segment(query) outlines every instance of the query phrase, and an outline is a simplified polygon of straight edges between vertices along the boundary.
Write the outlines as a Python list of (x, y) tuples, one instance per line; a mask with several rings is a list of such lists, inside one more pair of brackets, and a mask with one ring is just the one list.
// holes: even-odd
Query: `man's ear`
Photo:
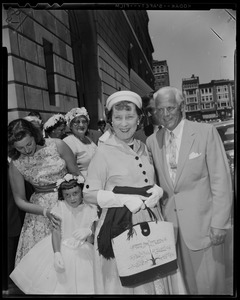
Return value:
[(180, 109), (181, 111), (183, 116), (185, 116), (185, 103), (183, 102), (182, 101), (180, 105)]

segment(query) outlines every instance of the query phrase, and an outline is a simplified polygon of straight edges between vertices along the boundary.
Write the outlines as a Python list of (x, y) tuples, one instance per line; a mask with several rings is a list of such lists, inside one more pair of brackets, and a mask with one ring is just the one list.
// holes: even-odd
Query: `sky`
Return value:
[(233, 15), (234, 19), (223, 9), (211, 9), (209, 10), (147, 10), (149, 18), (149, 34), (154, 48), (153, 57), (154, 60), (166, 60), (168, 65), (170, 80), (170, 84), (182, 90), (182, 78), (190, 78), (193, 74), (199, 77), (199, 84), (208, 83), (212, 80), (225, 79), (234, 80), (234, 51), (236, 48), (236, 11), (229, 9), (226, 10)]

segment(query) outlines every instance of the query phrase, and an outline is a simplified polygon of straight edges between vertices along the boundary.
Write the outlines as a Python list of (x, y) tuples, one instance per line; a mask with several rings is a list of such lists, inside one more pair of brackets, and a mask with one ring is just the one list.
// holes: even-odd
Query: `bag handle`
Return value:
[[(155, 221), (157, 224), (157, 220), (158, 221), (156, 216), (154, 212), (148, 207), (146, 207), (147, 210), (152, 221)], [(131, 237), (132, 237), (135, 230), (134, 231), (134, 227), (131, 221), (131, 224), (129, 226), (129, 230), (127, 236), (128, 241)], [(143, 222), (141, 223), (147, 223), (147, 221)]]
[(154, 220), (157, 224), (157, 218), (154, 212), (148, 207), (146, 207), (147, 210), (151, 219), (152, 219), (153, 222)]

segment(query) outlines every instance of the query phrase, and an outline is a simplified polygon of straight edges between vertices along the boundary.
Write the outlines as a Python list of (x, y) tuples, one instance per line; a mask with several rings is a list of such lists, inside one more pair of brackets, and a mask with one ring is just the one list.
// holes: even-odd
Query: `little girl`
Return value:
[(97, 218), (97, 212), (96, 207), (83, 203), (82, 192), (84, 179), (80, 174), (78, 177), (68, 174), (57, 182), (59, 201), (51, 212), (61, 218), (61, 226), (57, 229), (53, 229), (51, 234), (36, 244), (22, 259), (10, 275), (10, 277), (19, 288), (26, 294), (94, 294), (93, 269), (93, 253), (92, 236)]

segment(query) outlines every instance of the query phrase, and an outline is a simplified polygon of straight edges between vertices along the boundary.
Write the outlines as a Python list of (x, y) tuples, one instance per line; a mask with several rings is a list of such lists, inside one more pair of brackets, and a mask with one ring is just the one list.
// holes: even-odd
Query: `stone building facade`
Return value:
[(138, 93), (142, 96), (154, 90), (154, 76), (152, 70), (152, 54), (154, 50), (148, 32), (148, 16), (145, 10), (138, 11), (110, 10), (76, 10), (16, 8), (5, 6), (3, 10), (3, 46), (7, 48), (8, 88), (8, 121), (25, 116), (31, 111), (35, 110), (39, 111), (45, 121), (54, 113), (65, 113), (74, 107), (85, 106), (89, 113), (91, 121), (90, 127), (96, 129), (98, 119), (104, 117), (105, 102), (108, 96), (115, 91), (129, 89)]
[[(26, 116), (30, 111), (35, 110), (39, 111), (45, 121), (53, 113), (67, 111), (78, 104), (75, 77), (71, 44), (70, 31), (67, 12), (62, 10), (53, 10), (15, 9), (11, 9), (3, 10), (3, 46), (7, 47), (8, 73), (8, 93), (7, 97), (8, 105), (8, 120)], [(51, 96), (48, 89), (54, 92), (54, 97), (50, 100)]]

